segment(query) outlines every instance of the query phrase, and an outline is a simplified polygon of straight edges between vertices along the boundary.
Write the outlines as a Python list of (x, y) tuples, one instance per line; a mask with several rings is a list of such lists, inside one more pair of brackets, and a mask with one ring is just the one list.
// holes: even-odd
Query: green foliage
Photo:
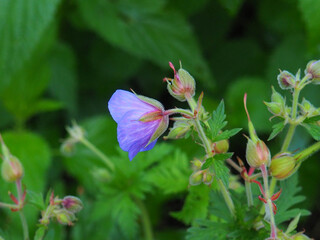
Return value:
[(173, 60), (177, 55), (186, 68), (190, 69), (191, 73), (198, 74), (200, 80), (206, 80), (207, 85), (212, 77), (207, 65), (204, 61), (199, 48), (190, 28), (184, 18), (178, 12), (174, 11), (170, 12), (164, 11), (164, 1), (160, 0), (154, 1), (151, 4), (146, 1), (137, 1), (139, 0), (129, 1), (123, 0), (118, 2), (104, 1), (90, 1), (78, 0), (81, 14), (91, 29), (95, 31), (107, 41), (114, 45), (123, 49), (136, 56), (153, 61), (160, 66), (167, 67), (167, 62)]
[(185, 223), (186, 224), (190, 224), (196, 219), (205, 219), (208, 213), (208, 209), (207, 209), (209, 202), (209, 193), (210, 189), (211, 188), (206, 185), (202, 184), (201, 185), (195, 186), (190, 186), (189, 188), (189, 192), (188, 196), (187, 196), (183, 207), (181, 211), (171, 213), (172, 216)]
[(285, 126), (285, 122), (284, 121), (280, 121), (282, 122), (277, 123), (273, 125), (272, 124), (272, 129), (273, 129), (268, 139), (268, 141), (272, 140), (274, 138), (283, 130)]
[(320, 126), (319, 126), (316, 124), (309, 123), (305, 123), (302, 125), (309, 133), (316, 141), (320, 141)]
[(298, 176), (296, 173), (289, 178), (285, 180), (280, 182), (280, 188), (283, 190), (279, 199), (276, 203), (278, 208), (278, 211), (275, 217), (276, 223), (280, 224), (293, 218), (300, 214), (303, 216), (309, 215), (310, 213), (309, 211), (304, 209), (294, 208), (295, 205), (305, 200), (305, 196), (298, 195), (302, 188), (298, 186)]

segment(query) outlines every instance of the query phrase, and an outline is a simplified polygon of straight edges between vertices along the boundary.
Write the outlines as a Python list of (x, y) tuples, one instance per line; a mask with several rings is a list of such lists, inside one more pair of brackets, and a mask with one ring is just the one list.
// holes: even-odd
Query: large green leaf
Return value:
[(184, 68), (189, 70), (193, 74), (204, 80), (211, 80), (212, 76), (203, 58), (199, 47), (195, 37), (194, 37), (189, 25), (183, 17), (176, 12), (172, 12), (164, 11), (161, 1), (152, 1), (152, 4), (143, 5), (140, 0), (128, 1), (124, 0), (118, 1), (108, 1), (94, 0), (90, 1), (82, 0), (78, 0), (81, 14), (91, 29), (95, 31), (107, 41), (113, 45), (121, 48), (139, 57), (150, 60), (163, 67), (168, 68), (168, 62), (172, 61), (177, 64), (179, 59), (182, 61)]
[(302, 13), (303, 20), (305, 21), (307, 30), (308, 30), (309, 39), (312, 45), (313, 44), (318, 44), (320, 41), (320, 30), (319, 32), (320, 26), (320, 16), (319, 12), (320, 6), (320, 1), (316, 0), (299, 0), (299, 6)]
[(8, 84), (12, 76), (22, 68), (25, 63), (31, 56), (33, 52), (46, 30), (53, 20), (56, 10), (60, 0), (27, 0), (29, 1), (21, 0), (13, 0), (7, 1), (0, 1), (0, 74), (1, 82), (0, 80), (1, 91), (3, 91), (3, 85)]
[[(43, 192), (46, 184), (47, 171), (50, 163), (51, 155), (49, 147), (43, 138), (32, 133), (21, 133), (10, 132), (3, 134), (3, 139), (13, 155), (19, 158), (24, 168), (24, 175), (22, 182), (26, 187), (26, 189), (36, 192)], [(31, 230), (32, 231), (36, 225), (39, 211), (29, 204), (27, 204), (24, 209), (25, 214)], [(15, 184), (11, 183), (5, 183), (1, 177), (0, 184), (1, 193), (0, 197), (0, 201), (11, 202), (11, 200), (6, 193), (10, 190), (15, 196), (16, 194)], [(8, 231), (9, 230), (13, 236), (18, 237), (12, 239), (20, 239), (22, 235), (14, 235), (17, 234), (21, 234), (20, 230), (20, 220), (18, 214), (8, 211), (9, 216), (15, 224), (10, 224)]]

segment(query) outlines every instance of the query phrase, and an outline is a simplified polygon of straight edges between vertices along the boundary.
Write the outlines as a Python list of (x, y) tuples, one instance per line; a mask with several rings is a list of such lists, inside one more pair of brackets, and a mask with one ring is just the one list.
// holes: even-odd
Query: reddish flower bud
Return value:
[(72, 196), (67, 196), (63, 198), (62, 203), (63, 208), (64, 208), (70, 212), (75, 213), (79, 212), (83, 207), (83, 203), (82, 202), (79, 198)]
[(257, 168), (264, 164), (268, 165), (270, 164), (270, 160), (271, 158), (269, 149), (263, 141), (259, 139), (256, 142), (256, 143), (250, 139), (248, 139), (248, 141), (246, 151), (246, 157), (248, 164), (252, 167)]
[(195, 86), (196, 86), (194, 78), (185, 70), (181, 68), (180, 68), (177, 73), (172, 63), (170, 61), (169, 66), (173, 69), (174, 73), (174, 79), (166, 78), (165, 79), (167, 82), (167, 88), (170, 94), (178, 100), (184, 102), (182, 101), (186, 101), (186, 97), (190, 97), (194, 96), (195, 92)]
[(295, 78), (290, 72), (286, 71), (281, 71), (280, 69), (280, 73), (277, 77), (279, 85), (282, 89), (290, 89), (294, 87), (295, 85)]
[(315, 60), (308, 62), (306, 69), (305, 70), (305, 74), (309, 74), (311, 75), (311, 79), (312, 83), (316, 84), (320, 84), (320, 60), (315, 61)]

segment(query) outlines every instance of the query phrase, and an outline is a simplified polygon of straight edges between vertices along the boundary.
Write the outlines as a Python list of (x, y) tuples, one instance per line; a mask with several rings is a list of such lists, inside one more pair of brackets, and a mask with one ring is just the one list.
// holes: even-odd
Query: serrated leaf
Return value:
[(301, 187), (298, 186), (298, 176), (299, 175), (295, 174), (285, 180), (280, 182), (280, 187), (282, 191), (280, 198), (275, 202), (277, 206), (278, 210), (277, 214), (275, 215), (275, 219), (277, 224), (280, 224), (291, 219), (295, 217), (300, 213), (302, 217), (303, 216), (309, 215), (311, 213), (309, 211), (302, 209), (294, 208), (295, 205), (305, 200), (305, 197), (297, 194), (301, 191)]
[(233, 153), (231, 152), (226, 152), (228, 153), (215, 154), (213, 158), (216, 160), (221, 161), (223, 161), (227, 159), (232, 157), (233, 155)]
[(319, 121), (320, 121), (320, 115), (316, 116), (315, 116), (308, 118), (307, 118), (302, 122), (305, 123), (313, 123)]
[(210, 125), (211, 139), (214, 139), (218, 134), (221, 129), (226, 126), (227, 122), (225, 120), (226, 117), (225, 112), (224, 101), (222, 100), (219, 105), (215, 111), (213, 111), (211, 119), (208, 121), (209, 127)]
[(298, 224), (301, 214), (300, 212), (290, 223), (287, 228), (286, 232), (284, 233), (288, 234), (295, 230)]
[(189, 193), (186, 199), (183, 207), (181, 211), (177, 212), (172, 212), (171, 215), (177, 219), (185, 223), (186, 224), (190, 224), (196, 219), (201, 219), (206, 217), (207, 216), (209, 200), (209, 193), (210, 189), (207, 185), (201, 184), (202, 185), (195, 186), (191, 186), (189, 189)]
[(223, 140), (228, 139), (235, 135), (243, 129), (241, 128), (233, 128), (235, 129), (227, 130), (223, 131), (222, 133), (212, 139), (213, 142), (215, 142)]
[(135, 0), (131, 1), (104, 1), (94, 0), (90, 1), (82, 0), (78, 0), (80, 11), (84, 19), (90, 28), (111, 44), (121, 48), (138, 57), (150, 60), (163, 67), (168, 67), (167, 63), (171, 60), (180, 59), (186, 69), (192, 73), (197, 73), (200, 79), (205, 80), (207, 85), (212, 86), (212, 81), (209, 81), (212, 77), (209, 69), (203, 58), (198, 44), (187, 21), (176, 11), (171, 11), (165, 10), (159, 2), (164, 2), (158, 0), (152, 1), (154, 4), (142, 5), (140, 1)]
[(28, 203), (32, 204), (33, 205), (39, 209), (40, 210), (44, 210), (46, 207), (43, 197), (43, 194), (42, 193), (38, 193), (31, 191), (28, 190), (27, 193), (28, 199)]
[(212, 168), (211, 168), (213, 171), (216, 177), (222, 181), (226, 188), (228, 188), (229, 184), (229, 174), (230, 170), (226, 165), (225, 167), (224, 161), (213, 161)]
[(219, 240), (225, 240), (227, 235), (229, 231), (228, 224), (215, 222), (208, 220), (197, 220), (195, 226), (189, 228), (187, 232), (188, 234), (186, 238), (188, 240), (206, 240), (210, 239)]
[(190, 164), (187, 155), (183, 153), (178, 149), (160, 162), (157, 166), (153, 167), (150, 171), (146, 172), (144, 177), (150, 184), (155, 186), (161, 190), (165, 194), (169, 194), (181, 192), (185, 191), (187, 189), (189, 182), (189, 177), (191, 173)]
[(205, 163), (202, 165), (201, 169), (203, 170), (209, 168), (212, 164), (214, 159), (213, 158), (213, 157), (206, 159)]
[(273, 129), (268, 139), (268, 141), (272, 140), (275, 137), (282, 131), (285, 125), (285, 122), (283, 121), (281, 122), (280, 122), (276, 124), (275, 123), (272, 127)]
[(320, 141), (320, 126), (319, 126), (315, 124), (314, 124), (305, 123), (301, 125), (304, 126), (309, 133), (316, 141)]

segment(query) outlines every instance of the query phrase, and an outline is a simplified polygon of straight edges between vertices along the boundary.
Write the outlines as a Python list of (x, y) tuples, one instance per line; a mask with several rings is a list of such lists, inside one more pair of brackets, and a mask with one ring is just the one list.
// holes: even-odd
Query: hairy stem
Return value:
[[(24, 240), (29, 240), (29, 231), (27, 222), (23, 212), (23, 208), (19, 210), (19, 214), (22, 225), (23, 230)], [(23, 196), (21, 184), (21, 179), (18, 179), (16, 182), (16, 186), (18, 194), (18, 199), (19, 205), (24, 203), (20, 202), (22, 201)]]
[(251, 187), (251, 183), (249, 181), (245, 180), (245, 187), (246, 191), (247, 201), (249, 207), (253, 206), (253, 200)]
[(276, 226), (275, 221), (273, 210), (272, 202), (270, 196), (269, 188), (268, 183), (268, 174), (267, 169), (265, 164), (263, 164), (260, 168), (262, 173), (263, 179), (264, 184), (265, 198), (267, 202), (267, 208), (269, 211), (270, 220), (271, 230), (270, 238), (273, 239), (277, 239), (277, 230)]
[(114, 171), (115, 168), (113, 163), (106, 155), (90, 142), (85, 138), (81, 138), (80, 141), (89, 149), (99, 157), (107, 166), (111, 171)]
[(320, 150), (320, 142), (318, 142), (314, 144), (300, 152), (301, 153), (296, 154), (295, 158), (297, 159), (297, 163), (299, 163), (303, 161), (309, 157), (316, 152)]

